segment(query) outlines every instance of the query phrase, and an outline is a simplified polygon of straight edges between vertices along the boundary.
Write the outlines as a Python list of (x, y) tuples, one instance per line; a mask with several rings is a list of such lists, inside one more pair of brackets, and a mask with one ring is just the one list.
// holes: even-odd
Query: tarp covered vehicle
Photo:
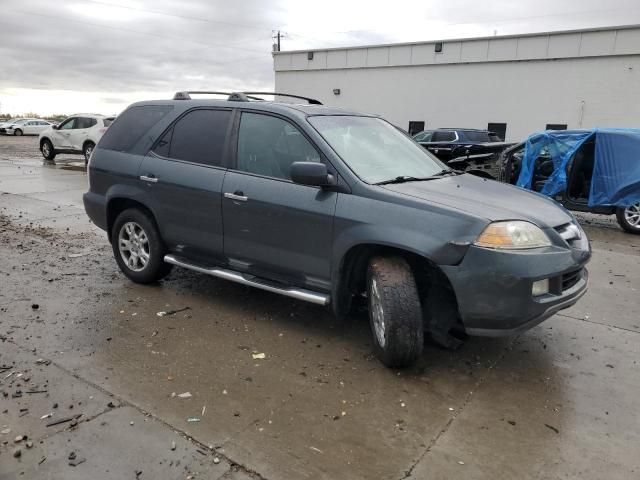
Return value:
[(584, 130), (549, 131), (532, 135), (526, 141), (503, 152), (501, 175), (503, 181), (553, 197), (569, 209), (604, 214), (616, 214), (618, 222), (624, 230), (631, 233), (640, 234), (640, 129), (594, 129)]

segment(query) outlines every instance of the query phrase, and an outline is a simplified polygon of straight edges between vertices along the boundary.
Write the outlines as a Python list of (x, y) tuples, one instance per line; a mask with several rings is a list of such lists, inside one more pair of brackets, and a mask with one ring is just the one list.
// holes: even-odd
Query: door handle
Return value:
[(138, 178), (141, 180), (153, 183), (157, 183), (158, 182), (158, 178), (153, 175), (142, 175)]
[(239, 191), (237, 191), (233, 193), (224, 193), (224, 197), (227, 198), (237, 201), (240, 201), (245, 202), (248, 200), (248, 196), (244, 196), (243, 192)]

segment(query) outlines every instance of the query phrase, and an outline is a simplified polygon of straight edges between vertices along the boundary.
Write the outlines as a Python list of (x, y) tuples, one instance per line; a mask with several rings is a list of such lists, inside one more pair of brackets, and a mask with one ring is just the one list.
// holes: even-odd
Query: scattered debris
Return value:
[(509, 420), (508, 423), (513, 426), (517, 425), (516, 424), (516, 422), (512, 420)]
[(47, 419), (52, 417), (53, 413), (49, 413), (47, 414), (46, 414), (40, 417), (41, 420)]
[(38, 465), (40, 465), (46, 461), (46, 456), (44, 456), (39, 460)]
[(107, 405), (108, 408), (114, 408), (116, 407), (114, 403), (111, 400)]
[(466, 464), (462, 461), (461, 461), (456, 462), (460, 465), (464, 465)]
[(174, 440), (173, 442), (172, 440), (170, 449), (173, 451), (177, 450), (176, 449), (176, 444)]
[(218, 458), (217, 456), (213, 458), (213, 463), (215, 464), (219, 464), (220, 462), (219, 456)]
[(192, 394), (189, 392), (186, 392), (176, 395), (180, 398), (188, 398), (192, 397)]
[(73, 416), (61, 418), (48, 423), (46, 426), (49, 427), (58, 425), (64, 423), (70, 422), (79, 418), (83, 415), (82, 414), (78, 414)]
[(557, 434), (559, 434), (559, 430), (555, 427), (548, 424), (544, 424), (546, 427), (552, 430)]
[(34, 311), (35, 310), (39, 309), (39, 304), (34, 303), (34, 304), (31, 305), (31, 307)]
[(321, 454), (323, 454), (323, 451), (315, 447), (312, 446), (308, 447), (312, 450)]
[(12, 453), (13, 457), (16, 458), (20, 458), (22, 454), (22, 450), (19, 448), (15, 448)]
[(161, 311), (156, 314), (159, 317), (169, 316), (178, 313), (188, 310), (190, 310), (190, 307), (185, 307), (180, 309), (167, 311)]
[(73, 253), (68, 255), (69, 258), (77, 258), (89, 255), (91, 253), (87, 252), (85, 253)]
[(27, 438), (26, 436), (21, 435), (16, 437), (15, 436), (14, 443), (16, 443), (16, 444), (21, 442)]
[(253, 353), (252, 356), (253, 359), (265, 359), (266, 357), (265, 353)]
[(196, 417), (189, 417), (187, 420), (187, 422), (192, 423), (200, 422), (201, 420), (200, 418)]
[(27, 441), (25, 445), (27, 449), (31, 449), (33, 446), (33, 442), (31, 441)]
[(10, 428), (7, 428), (3, 429), (0, 433), (3, 434), (8, 434), (12, 431), (11, 430)]
[(201, 416), (204, 417), (206, 409), (206, 406), (203, 406), (202, 409)]
[(51, 364), (51, 360), (45, 359), (39, 358), (41, 359), (36, 360), (36, 365), (49, 365)]

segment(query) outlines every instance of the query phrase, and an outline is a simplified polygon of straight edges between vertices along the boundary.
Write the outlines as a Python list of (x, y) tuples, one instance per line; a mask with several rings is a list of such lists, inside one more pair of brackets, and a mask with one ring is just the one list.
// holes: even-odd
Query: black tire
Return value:
[[(619, 224), (626, 232), (634, 234), (640, 234), (640, 202), (639, 202), (629, 207), (618, 207), (616, 211), (616, 217)], [(632, 218), (628, 218), (629, 215)]]
[(85, 160), (85, 166), (87, 166), (92, 152), (95, 147), (94, 143), (90, 141), (89, 141), (84, 144), (83, 148), (83, 152)]
[(50, 140), (46, 139), (41, 142), (40, 150), (45, 160), (53, 161), (55, 159), (56, 153), (52, 144)]
[[(148, 213), (136, 208), (131, 208), (120, 213), (114, 222), (111, 233), (111, 244), (116, 261), (121, 270), (128, 278), (137, 283), (146, 284), (155, 282), (165, 277), (171, 271), (172, 265), (165, 263), (163, 259), (166, 252), (166, 248), (157, 229), (155, 222)], [(120, 241), (129, 239), (133, 242), (133, 237), (127, 233), (126, 229), (135, 224), (145, 236), (148, 241), (137, 241), (136, 246), (131, 246), (141, 255), (133, 255), (130, 250), (128, 255), (120, 251)], [(134, 266), (130, 266), (125, 258), (129, 258), (136, 257), (132, 262)], [(145, 253), (147, 257), (146, 263), (140, 259)], [(140, 232), (136, 235), (141, 238)], [(122, 230), (122, 238), (120, 236)]]
[(14, 132), (14, 136), (21, 136), (23, 135), (23, 131), (20, 129), (15, 129)]
[[(367, 272), (367, 292), (370, 322), (373, 340), (374, 350), (381, 361), (388, 367), (407, 367), (416, 362), (422, 355), (424, 340), (424, 328), (422, 312), (419, 294), (412, 270), (406, 261), (400, 257), (376, 257), (371, 260)], [(376, 315), (383, 317), (382, 332), (376, 332)], [(380, 306), (381, 310), (376, 309)]]

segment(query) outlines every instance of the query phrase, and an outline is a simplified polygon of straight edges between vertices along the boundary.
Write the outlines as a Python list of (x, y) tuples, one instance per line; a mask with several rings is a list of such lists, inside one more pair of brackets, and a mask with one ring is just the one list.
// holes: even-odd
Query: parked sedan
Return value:
[(66, 119), (58, 126), (52, 126), (40, 134), (39, 143), (41, 152), (44, 158), (49, 161), (53, 161), (56, 155), (61, 153), (76, 154), (82, 154), (85, 158), (85, 165), (87, 164), (94, 148), (104, 133), (111, 124), (115, 117), (108, 117), (103, 115), (93, 114), (77, 114)]
[(45, 130), (53, 125), (50, 122), (38, 119), (21, 119), (7, 124), (4, 128), (4, 133), (8, 135), (22, 136), (23, 135), (38, 135)]

